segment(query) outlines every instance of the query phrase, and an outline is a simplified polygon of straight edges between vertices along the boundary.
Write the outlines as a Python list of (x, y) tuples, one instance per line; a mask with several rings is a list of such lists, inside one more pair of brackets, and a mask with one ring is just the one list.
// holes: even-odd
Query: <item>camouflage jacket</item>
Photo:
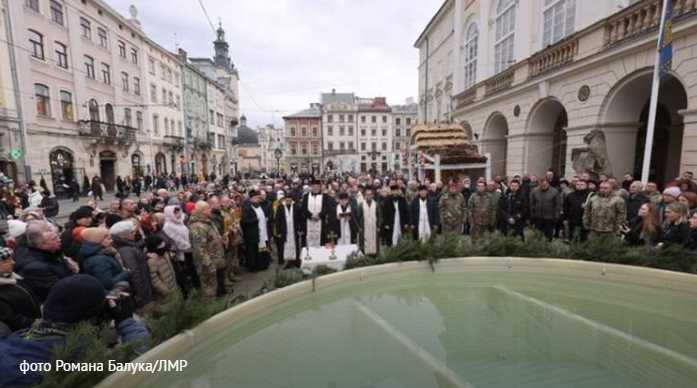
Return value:
[(471, 225), (486, 226), (491, 226), (495, 225), (496, 219), (496, 212), (497, 210), (494, 206), (494, 201), (490, 193), (480, 194), (476, 192), (470, 196), (468, 206), (470, 223)]
[(207, 219), (198, 214), (193, 214), (190, 218), (189, 225), (193, 259), (195, 263), (200, 263), (205, 267), (212, 265), (219, 269), (223, 268), (225, 265), (223, 239), (214, 225)]
[(617, 232), (626, 221), (626, 205), (624, 200), (620, 197), (612, 195), (608, 196), (594, 195), (587, 203), (583, 215), (583, 223), (585, 228), (597, 232)]
[(442, 192), (442, 194), (438, 203), (439, 205), (439, 212), (441, 223), (448, 226), (465, 224), (467, 216), (466, 205), (463, 195), (459, 192), (453, 194), (448, 191)]

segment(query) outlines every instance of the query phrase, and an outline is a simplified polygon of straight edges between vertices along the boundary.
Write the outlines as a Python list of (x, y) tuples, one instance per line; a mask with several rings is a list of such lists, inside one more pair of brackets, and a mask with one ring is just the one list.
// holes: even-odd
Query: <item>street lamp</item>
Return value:
[(274, 155), (277, 161), (277, 175), (280, 176), (280, 160), (282, 156), (282, 151), (279, 146), (274, 151)]

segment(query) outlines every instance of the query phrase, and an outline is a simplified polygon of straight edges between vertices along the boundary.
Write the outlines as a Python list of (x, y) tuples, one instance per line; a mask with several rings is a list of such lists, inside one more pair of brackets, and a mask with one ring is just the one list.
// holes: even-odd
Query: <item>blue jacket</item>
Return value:
[(101, 245), (89, 242), (83, 242), (80, 251), (80, 255), (83, 259), (82, 265), (83, 267), (83, 272), (96, 278), (102, 283), (106, 290), (110, 290), (114, 288), (114, 284), (120, 281), (127, 281), (129, 276), (115, 257), (102, 253), (102, 249)]
[[(28, 372), (24, 374), (20, 369), (20, 364), (25, 361), (29, 363), (49, 363), (53, 361), (53, 350), (65, 344), (66, 332), (56, 331), (49, 334), (39, 336), (30, 340), (23, 337), (33, 329), (17, 331), (10, 335), (0, 339), (0, 387), (28, 387), (40, 382), (43, 373), (35, 372)], [(123, 343), (129, 343), (138, 341), (142, 344), (136, 349), (141, 353), (146, 351), (150, 344), (150, 334), (144, 324), (132, 318), (128, 318), (118, 323), (117, 330)]]

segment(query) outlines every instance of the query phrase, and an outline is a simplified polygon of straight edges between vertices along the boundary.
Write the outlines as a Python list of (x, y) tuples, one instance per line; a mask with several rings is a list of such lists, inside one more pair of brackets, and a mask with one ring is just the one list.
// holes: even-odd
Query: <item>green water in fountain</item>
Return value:
[(697, 310), (694, 296), (673, 291), (599, 281), (516, 273), (475, 273), (451, 274), (424, 273), (364, 281), (332, 287), (281, 305), (252, 319), (236, 323), (224, 332), (197, 345), (181, 358), (189, 360), (189, 367), (182, 373), (153, 376), (147, 387), (300, 387), (304, 388), (387, 387), (691, 387), (697, 386)]

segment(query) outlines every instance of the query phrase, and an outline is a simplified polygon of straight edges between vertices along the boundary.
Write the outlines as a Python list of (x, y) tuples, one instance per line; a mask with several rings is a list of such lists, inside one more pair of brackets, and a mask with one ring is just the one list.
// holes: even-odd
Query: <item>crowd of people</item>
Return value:
[(98, 176), (90, 184), (93, 198), (70, 214), (67, 223), (58, 226), (54, 220), (59, 205), (34, 195), (41, 190), (30, 184), (18, 190), (0, 180), (0, 384), (31, 384), (39, 378), (38, 374), (20, 374), (16, 365), (24, 359), (47, 362), (53, 349), (64, 341), (67, 330), (78, 322), (113, 322), (124, 342), (141, 341), (143, 350), (147, 348), (149, 334), (142, 317), (157, 311), (167, 297), (178, 291), (188, 296), (195, 289), (204, 299), (231, 294), (244, 273), (266, 270), (274, 259), (283, 270), (301, 266), (301, 247), (356, 244), (364, 255), (377, 255), (382, 247), (396, 245), (403, 238), (425, 241), (437, 234), (467, 234), (474, 241), (494, 231), (524, 239), (534, 229), (546, 238), (578, 242), (594, 239), (621, 239), (630, 245), (645, 245), (661, 249), (668, 245), (697, 250), (697, 188), (691, 172), (686, 172), (659, 192), (656, 182), (644, 186), (627, 173), (621, 181), (604, 175), (594, 179), (586, 173), (562, 180), (551, 170), (541, 177), (531, 175), (472, 180), (466, 176), (453, 177), (446, 182), (412, 181), (397, 173), (385, 177), (340, 175), (320, 179), (310, 176), (280, 177), (262, 180), (247, 180), (234, 177), (153, 177), (117, 179), (117, 199), (108, 203), (100, 202), (102, 188)]

